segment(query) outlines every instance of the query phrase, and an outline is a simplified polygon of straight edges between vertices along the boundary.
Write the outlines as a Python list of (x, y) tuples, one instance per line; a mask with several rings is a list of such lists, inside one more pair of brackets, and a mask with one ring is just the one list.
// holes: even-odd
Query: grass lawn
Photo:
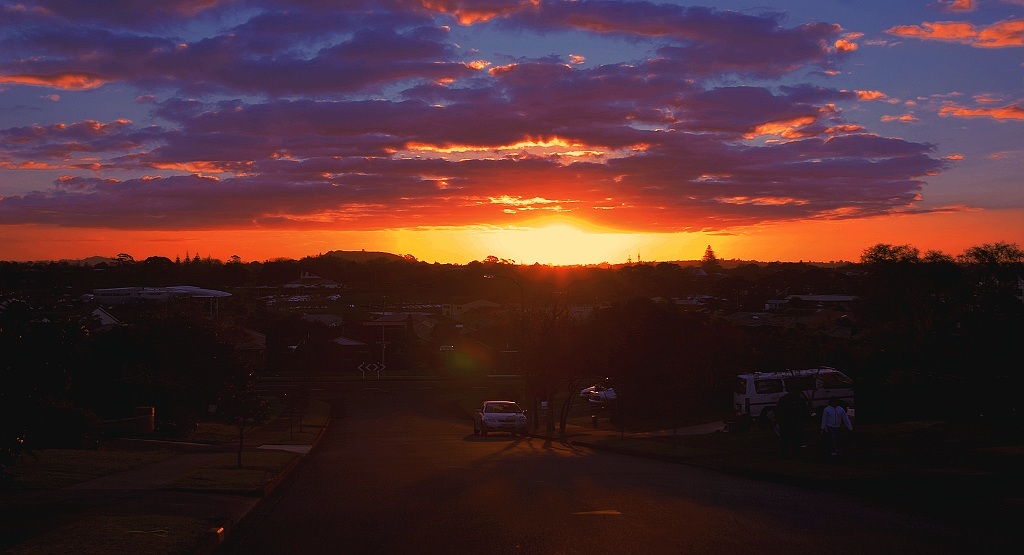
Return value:
[[(246, 430), (246, 444), (287, 444), (300, 445), (311, 444), (321, 430), (327, 424), (330, 414), (330, 404), (321, 400), (311, 400), (302, 420), (301, 425), (297, 416), (284, 414), (284, 405), (275, 396), (266, 399), (270, 405), (271, 412), (265, 423), (259, 426)], [(187, 439), (195, 443), (220, 444), (237, 442), (238, 430), (234, 425), (216, 421), (200, 422), (196, 429)], [(289, 425), (282, 433), (280, 423), (286, 421)], [(276, 425), (272, 428), (268, 426), (273, 421)]]
[(236, 427), (230, 424), (219, 422), (201, 422), (196, 426), (196, 430), (187, 436), (187, 440), (191, 442), (209, 444), (213, 445), (237, 441), (238, 432)]
[(24, 542), (5, 551), (13, 555), (51, 553), (63, 553), (81, 555), (124, 553), (143, 553), (151, 555), (192, 553), (199, 547), (197, 542), (217, 525), (213, 522), (186, 516), (123, 514), (86, 514), (82, 518), (51, 532)]
[[(246, 443), (249, 444), (249, 437), (255, 444), (286, 445), (310, 445), (327, 424), (330, 416), (330, 405), (325, 401), (312, 399), (300, 423), (298, 416), (278, 415), (278, 425), (272, 428), (265, 426), (247, 433)], [(237, 429), (233, 440), (237, 442)], [(280, 426), (285, 422), (289, 423), (287, 427)]]
[(972, 427), (935, 421), (918, 421), (858, 425), (852, 434), (845, 435), (840, 450), (842, 456), (835, 460), (819, 450), (816, 423), (810, 422), (805, 431), (806, 446), (797, 458), (779, 457), (778, 437), (770, 431), (756, 429), (744, 431), (685, 436), (640, 437), (594, 436), (581, 439), (612, 451), (629, 451), (704, 466), (726, 469), (754, 476), (761, 475), (786, 476), (796, 480), (813, 483), (840, 482), (856, 483), (860, 481), (919, 472), (932, 472), (970, 468), (973, 459), (984, 456), (1005, 467), (1020, 463), (1024, 451), (1020, 434), (976, 429)]
[(11, 468), (11, 473), (15, 475), (17, 483), (30, 489), (54, 489), (112, 474), (162, 460), (174, 455), (174, 451), (165, 449), (145, 450), (118, 450), (101, 448), (96, 450), (50, 449), (38, 451), (31, 455), (24, 456)]
[[(234, 425), (214, 420), (215, 421), (206, 421), (198, 423), (195, 431), (188, 435), (187, 440), (196, 443), (218, 444), (229, 443), (233, 441), (237, 441), (238, 433), (237, 429)], [(265, 397), (264, 399), (268, 404), (271, 411), (265, 423), (272, 422), (282, 415), (284, 407), (280, 400), (275, 397)]]
[(226, 454), (207, 466), (195, 470), (169, 484), (167, 488), (176, 490), (218, 493), (231, 493), (247, 495), (262, 496), (268, 483), (278, 475), (289, 464), (298, 457), (296, 453), (272, 450), (248, 450), (243, 453), (242, 467), (238, 469), (236, 454)]

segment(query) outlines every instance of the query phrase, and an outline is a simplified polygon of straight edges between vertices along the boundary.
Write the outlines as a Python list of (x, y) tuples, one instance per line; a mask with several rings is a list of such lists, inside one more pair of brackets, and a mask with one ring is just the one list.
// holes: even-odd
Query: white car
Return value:
[(528, 430), (528, 424), (525, 412), (516, 402), (508, 401), (493, 400), (483, 402), (476, 410), (473, 416), (474, 420), (474, 434), (486, 436), (490, 432), (507, 432), (513, 435), (519, 434), (525, 436)]
[(594, 404), (602, 404), (610, 401), (614, 401), (617, 397), (614, 388), (600, 385), (594, 385), (580, 391), (580, 398), (585, 399)]

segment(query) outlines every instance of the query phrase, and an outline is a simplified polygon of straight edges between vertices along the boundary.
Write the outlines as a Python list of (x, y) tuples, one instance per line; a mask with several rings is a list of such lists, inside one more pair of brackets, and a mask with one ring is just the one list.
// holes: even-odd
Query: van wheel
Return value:
[(775, 411), (774, 407), (770, 407), (763, 409), (760, 415), (759, 425), (764, 429), (770, 429), (774, 426), (775, 416)]

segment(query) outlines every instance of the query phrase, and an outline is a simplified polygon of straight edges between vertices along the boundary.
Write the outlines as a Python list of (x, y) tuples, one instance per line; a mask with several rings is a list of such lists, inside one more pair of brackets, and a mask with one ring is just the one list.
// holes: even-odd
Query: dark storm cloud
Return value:
[[(147, 12), (139, 2), (115, 2), (94, 11), (72, 1), (0, 2), (0, 86), (28, 85), (103, 93), (115, 87), (131, 87), (133, 97), (146, 98), (157, 124), (144, 126), (122, 118), (100, 123), (91, 119), (0, 129), (0, 171), (58, 170), (65, 175), (49, 187), (0, 199), (0, 222), (141, 229), (286, 227), (303, 228), (359, 228), (515, 223), (516, 215), (544, 209), (570, 210), (593, 221), (641, 230), (709, 229), (803, 218), (856, 218), (910, 209), (922, 193), (923, 179), (944, 169), (931, 146), (873, 134), (844, 120), (842, 106), (858, 102), (856, 93), (791, 81), (797, 70), (827, 67), (839, 62), (841, 29), (827, 22), (786, 27), (777, 13), (749, 14), (639, 2), (299, 1), (177, 1)], [(539, 59), (504, 57), (500, 63), (454, 42), (451, 27), (461, 25), (464, 32), (586, 33), (648, 43), (652, 58), (591, 66), (567, 63), (570, 51)], [(762, 80), (789, 74), (788, 83), (773, 85)]]
[(32, 16), (71, 25), (86, 23), (100, 25), (112, 24), (129, 28), (145, 29), (166, 24), (174, 24), (214, 11), (218, 4), (230, 3), (213, 0), (162, 0), (158, 2), (139, 2), (135, 0), (108, 0), (94, 1), (72, 0), (37, 0), (6, 4), (11, 13), (25, 13)]
[(659, 58), (648, 63), (660, 72), (679, 72), (694, 76), (707, 76), (735, 72), (766, 76), (781, 74), (806, 64), (826, 65), (836, 53), (827, 47), (840, 38), (841, 28), (837, 25), (817, 23), (788, 28), (781, 24), (782, 14), (770, 13), (751, 15), (700, 7), (682, 7), (674, 5), (643, 2), (612, 1), (544, 2), (536, 8), (528, 7), (513, 13), (503, 21), (507, 25), (549, 31), (571, 29), (636, 38), (667, 38), (672, 42), (658, 49)]

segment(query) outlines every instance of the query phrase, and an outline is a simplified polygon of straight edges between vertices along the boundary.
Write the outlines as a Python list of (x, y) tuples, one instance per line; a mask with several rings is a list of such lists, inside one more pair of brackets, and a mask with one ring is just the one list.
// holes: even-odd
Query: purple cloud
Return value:
[[(0, 224), (38, 223), (123, 229), (302, 228), (372, 228), (510, 223), (539, 210), (563, 210), (599, 223), (655, 231), (706, 229), (806, 218), (856, 218), (913, 209), (922, 192), (924, 178), (942, 171), (947, 163), (932, 156), (935, 146), (876, 135), (845, 120), (842, 106), (858, 102), (857, 93), (794, 81), (797, 70), (829, 67), (854, 52), (834, 48), (842, 29), (826, 22), (786, 27), (777, 13), (755, 15), (641, 2), (471, 2), (183, 1), (163, 3), (155, 13), (140, 9), (137, 2), (110, 2), (116, 8), (86, 11), (76, 2), (50, 0), (15, 4), (2, 2), (0, 83), (74, 90), (91, 87), (94, 96), (125, 88), (151, 108), (155, 124), (89, 119), (0, 129), (0, 171), (56, 170), (65, 176), (30, 193), (0, 194)], [(483, 32), (580, 33), (649, 42), (653, 57), (594, 66), (568, 63), (570, 52), (497, 64), (454, 42), (452, 24)], [(786, 84), (769, 81), (787, 74)]]

